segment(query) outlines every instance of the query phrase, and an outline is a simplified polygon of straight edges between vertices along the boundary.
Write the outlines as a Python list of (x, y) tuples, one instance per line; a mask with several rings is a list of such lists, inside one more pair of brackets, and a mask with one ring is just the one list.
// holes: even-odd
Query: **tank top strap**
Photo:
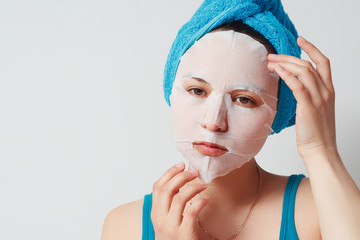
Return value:
[(291, 175), (288, 180), (284, 195), (283, 203), (282, 216), (280, 234), (280, 240), (297, 240), (299, 239), (296, 231), (294, 215), (295, 208), (295, 202), (296, 192), (298, 188), (299, 184), (301, 180), (304, 176), (303, 174), (298, 174), (300, 175)]
[(155, 235), (153, 226), (150, 215), (151, 214), (152, 204), (152, 193), (151, 193), (144, 196), (143, 210), (142, 219), (142, 240), (153, 240), (155, 239)]

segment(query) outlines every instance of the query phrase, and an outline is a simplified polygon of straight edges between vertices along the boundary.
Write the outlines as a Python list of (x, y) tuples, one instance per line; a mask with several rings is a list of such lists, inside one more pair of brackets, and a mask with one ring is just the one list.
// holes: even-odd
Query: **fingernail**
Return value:
[(192, 169), (188, 171), (192, 174), (195, 175), (199, 172), (195, 169)]
[(284, 71), (285, 69), (280, 65), (279, 65), (275, 68), (280, 71)]
[(302, 41), (306, 42), (307, 41), (304, 37), (300, 36), (299, 35), (299, 39)]
[(180, 162), (174, 166), (178, 167), (176, 168), (182, 168), (184, 164), (183, 162)]
[(207, 185), (205, 182), (200, 182), (199, 185), (204, 188), (208, 186)]
[(270, 54), (272, 53), (268, 54), (268, 57), (272, 58), (277, 56), (275, 55), (277, 54)]
[(270, 62), (267, 64), (271, 67), (276, 67), (278, 64), (271, 62)]

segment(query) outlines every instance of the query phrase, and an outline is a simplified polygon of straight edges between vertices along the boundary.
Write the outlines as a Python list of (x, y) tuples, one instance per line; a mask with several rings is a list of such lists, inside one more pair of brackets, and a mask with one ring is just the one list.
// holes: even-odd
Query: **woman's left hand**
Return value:
[(316, 64), (316, 68), (308, 61), (300, 59), (294, 56), (269, 54), (268, 59), (268, 69), (273, 72), (275, 71), (285, 82), (292, 91), (297, 101), (296, 120), (296, 140), (299, 153), (303, 159), (313, 155), (328, 153), (333, 154), (337, 154), (335, 127), (335, 94), (332, 82), (330, 64), (329, 59), (322, 54), (315, 46), (300, 36), (297, 40), (298, 45), (306, 52), (312, 61)]

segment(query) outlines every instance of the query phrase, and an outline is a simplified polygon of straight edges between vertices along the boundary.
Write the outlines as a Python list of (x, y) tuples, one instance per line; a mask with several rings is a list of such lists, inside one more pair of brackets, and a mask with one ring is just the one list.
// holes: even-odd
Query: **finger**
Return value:
[(170, 210), (169, 213), (175, 218), (173, 218), (175, 222), (174, 224), (180, 224), (182, 220), (183, 216), (182, 216), (186, 205), (190, 200), (198, 194), (203, 191), (207, 188), (207, 184), (203, 182), (201, 182), (189, 186), (185, 188), (180, 190), (180, 192), (175, 195), (171, 204)]
[(313, 65), (309, 61), (301, 59), (298, 58), (290, 55), (280, 54), (269, 54), (268, 57), (269, 62), (279, 63), (282, 62), (288, 62), (311, 68), (315, 69), (314, 68)]
[[(158, 207), (162, 208), (161, 207), (161, 203), (159, 206), (159, 201), (161, 190), (166, 183), (177, 174), (183, 171), (185, 167), (185, 163), (181, 162), (168, 169), (153, 185), (153, 208), (155, 211), (156, 212)], [(164, 212), (161, 213), (164, 214)]]
[(324, 55), (323, 55), (319, 49), (318, 49), (311, 43), (302, 37), (300, 36), (297, 40), (298, 45), (307, 53), (310, 58), (316, 65), (316, 70), (320, 76), (325, 85), (329, 90), (333, 90), (333, 86), (331, 78), (331, 71), (330, 62), (328, 58)]
[(310, 68), (287, 62), (280, 62), (282, 63), (277, 63), (275, 66), (271, 63), (269, 63), (270, 67), (275, 69), (278, 65), (282, 66), (286, 71), (298, 77), (297, 79), (302, 82), (306, 88), (311, 94), (311, 95), (314, 100), (318, 100), (321, 98), (324, 86), (321, 86), (318, 82), (320, 81), (318, 76), (315, 70)]
[(194, 179), (198, 176), (198, 172), (196, 169), (192, 169), (192, 170), (179, 173), (172, 178), (168, 183), (163, 185), (160, 189), (160, 192), (158, 201), (163, 211), (167, 212), (168, 214), (170, 207), (173, 200), (174, 195), (178, 193), (180, 188), (186, 184), (184, 183), (186, 183)]
[(278, 74), (284, 81), (289, 88), (290, 88), (293, 93), (296, 100), (297, 100), (298, 104), (310, 104), (311, 102), (311, 98), (308, 91), (307, 91), (305, 86), (303, 82), (302, 82), (292, 74), (285, 69), (279, 65), (278, 65), (275, 70)]
[(185, 164), (182, 162), (180, 162), (169, 169), (154, 183), (153, 188), (153, 192), (157, 190), (162, 186), (165, 184), (177, 174), (183, 171), (185, 167)]
[(206, 198), (201, 198), (197, 199), (193, 202), (191, 206), (190, 206), (184, 211), (182, 225), (186, 228), (194, 228), (196, 223), (196, 219), (198, 216), (201, 210), (208, 204), (209, 200), (209, 198), (208, 198), (204, 197)]

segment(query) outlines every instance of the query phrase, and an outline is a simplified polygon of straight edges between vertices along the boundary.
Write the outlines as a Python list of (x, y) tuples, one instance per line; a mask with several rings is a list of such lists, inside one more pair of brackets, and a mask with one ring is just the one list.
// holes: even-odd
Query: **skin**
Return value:
[[(310, 62), (291, 56), (269, 54), (268, 58), (269, 62), (268, 67), (270, 71), (276, 71), (293, 92), (297, 102), (296, 131), (296, 141), (299, 153), (305, 164), (309, 177), (302, 180), (297, 191), (295, 203), (295, 224), (299, 239), (357, 239), (360, 234), (360, 192), (344, 166), (337, 150), (335, 132), (334, 89), (332, 84), (329, 60), (312, 44), (299, 36), (297, 42), (315, 64), (315, 69)], [(203, 238), (202, 232), (195, 220), (197, 216), (201, 219), (201, 224), (218, 238), (225, 238), (234, 234), (247, 214), (251, 205), (258, 193), (258, 179), (255, 158), (242, 167), (216, 179), (206, 186), (198, 177), (198, 172), (190, 169), (186, 170), (183, 163), (174, 166), (164, 173), (153, 185), (153, 207), (151, 215), (157, 240), (174, 239), (194, 240)], [(279, 239), (283, 196), (288, 177), (275, 175), (260, 169), (263, 181), (259, 200), (242, 232), (238, 235), (238, 239)], [(102, 236), (102, 240), (121, 239), (141, 239), (142, 199), (118, 207), (111, 211), (105, 219)], [(218, 126), (210, 125), (206, 128), (211, 131), (223, 131)]]

